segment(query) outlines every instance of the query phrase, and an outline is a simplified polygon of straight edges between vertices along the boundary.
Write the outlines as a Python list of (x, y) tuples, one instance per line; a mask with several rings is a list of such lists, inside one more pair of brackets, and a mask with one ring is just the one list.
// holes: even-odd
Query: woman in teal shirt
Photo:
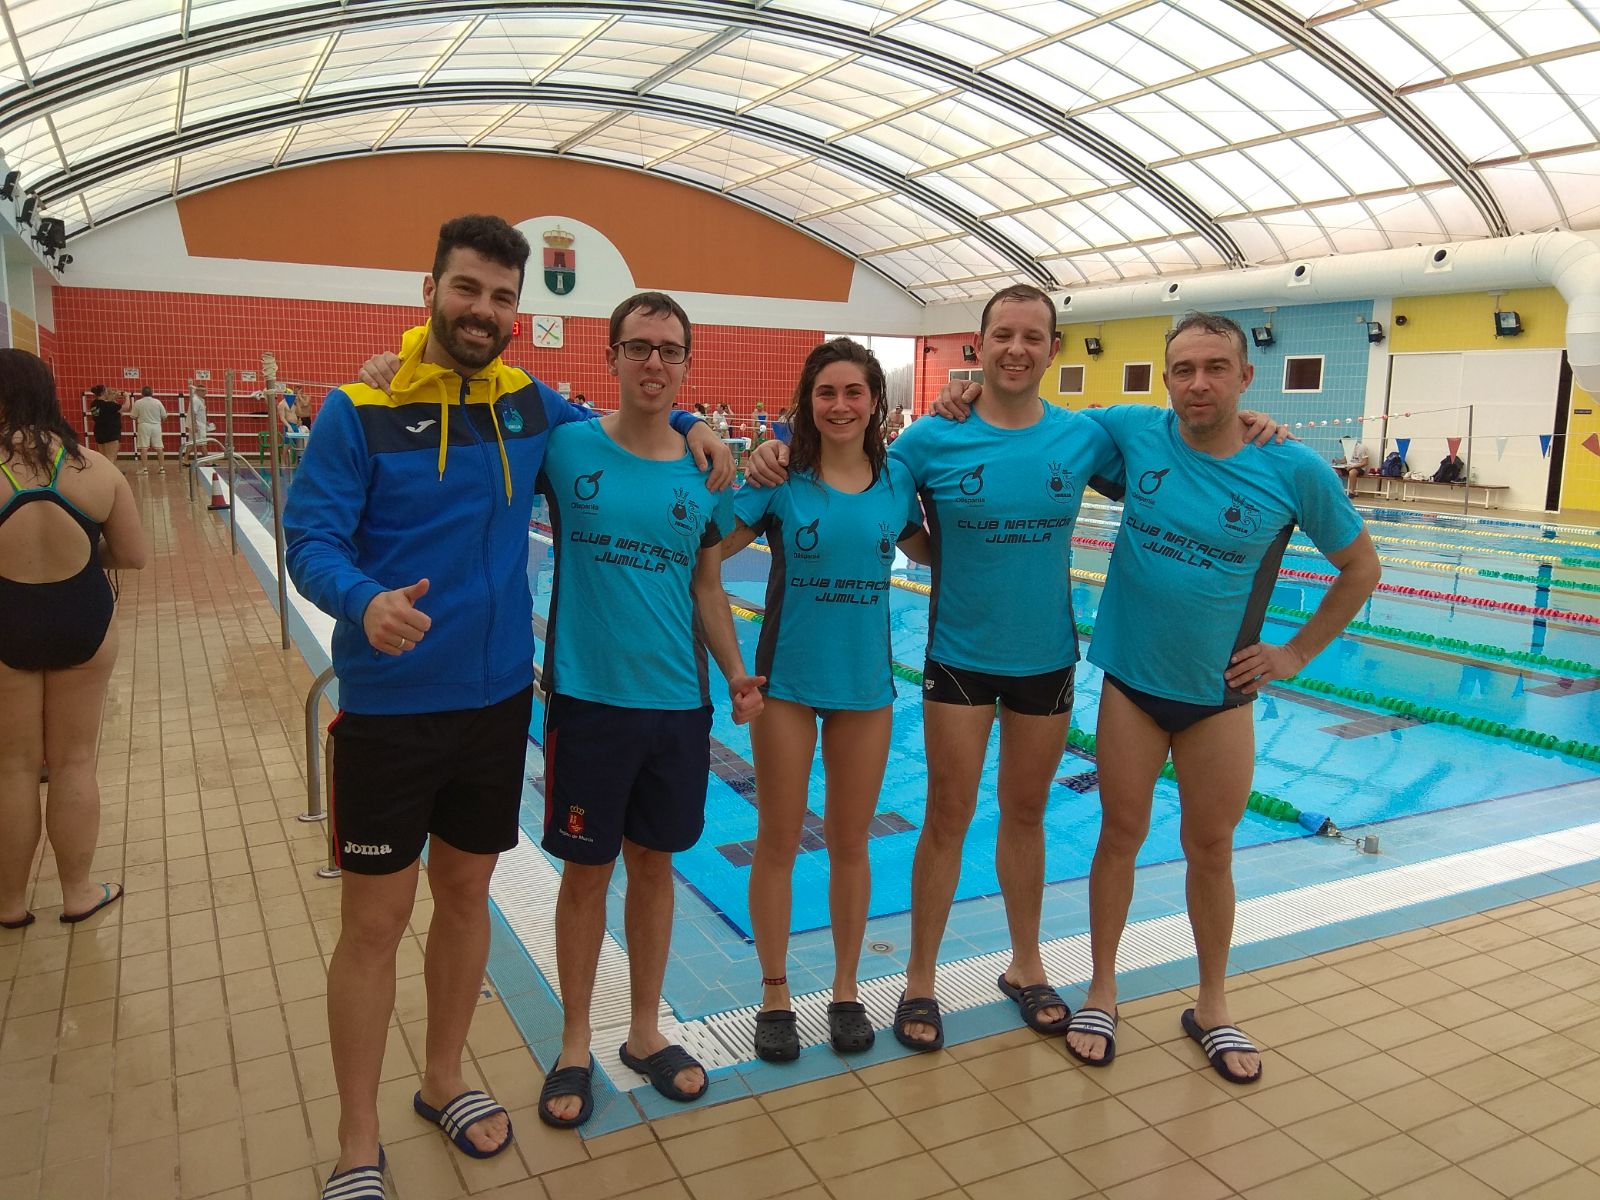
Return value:
[(755, 1050), (769, 1062), (797, 1058), (799, 1042), (786, 976), (794, 862), (801, 840), (820, 719), (826, 791), (823, 825), (829, 860), (831, 922), (835, 947), (835, 976), (829, 1012), (830, 1039), (837, 1051), (862, 1051), (873, 1044), (873, 1030), (857, 994), (857, 971), (872, 887), (866, 846), (887, 762), (894, 691), (891, 672), (889, 587), (896, 543), (913, 558), (926, 559), (926, 535), (911, 479), (886, 458), (885, 375), (875, 355), (849, 338), (835, 338), (813, 349), (803, 367), (788, 415), (792, 432), (789, 479), (774, 489), (741, 488), (735, 499), (738, 528), (721, 544), (725, 559), (764, 533), (772, 558), (755, 673), (768, 677), (764, 713), (751, 724), (760, 822), (748, 889), (753, 932), (763, 975), (763, 1000), (756, 1019)]

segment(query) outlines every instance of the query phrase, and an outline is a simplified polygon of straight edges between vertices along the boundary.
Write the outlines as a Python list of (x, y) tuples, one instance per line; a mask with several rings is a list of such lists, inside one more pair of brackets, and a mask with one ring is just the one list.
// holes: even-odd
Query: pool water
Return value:
[[(1258, 748), (1255, 787), (1348, 828), (1597, 777), (1597, 764), (1443, 724), (1418, 722), (1334, 697), (1275, 686), (1254, 705)], [(1487, 656), (1421, 648), (1377, 636), (1345, 635), (1338, 639), (1303, 672), (1307, 677), (1581, 740), (1592, 740), (1600, 724), (1600, 676), (1554, 671)], [(1470, 574), (1476, 567), (1537, 577), (1542, 557), (1550, 584), (1570, 579), (1600, 584), (1600, 534), (1557, 546), (1535, 532), (1432, 520), (1405, 512), (1373, 522), (1373, 532), (1444, 544), (1444, 548), (1405, 545), (1403, 557), (1464, 571), (1386, 564), (1385, 583), (1600, 616), (1600, 593), (1552, 590), (1548, 582), (1518, 583)], [(713, 669), (715, 769), (709, 782), (706, 833), (695, 848), (675, 858), (680, 877), (744, 939), (751, 933), (746, 891), (757, 821), (749, 736), (728, 716), (725, 687)], [(914, 685), (900, 681), (886, 780), (869, 849), (873, 878), (872, 917), (904, 912), (909, 905), (911, 861), (924, 814), (925, 774), (920, 698)], [(1361, 621), (1600, 665), (1600, 627), (1380, 592), (1358, 614)], [(1046, 880), (1073, 880), (1087, 875), (1099, 827), (1093, 760), (1069, 748), (1060, 766), (1046, 824)], [(956, 900), (996, 894), (994, 859), (998, 727), (991, 743)], [(827, 927), (827, 853), (819, 838), (808, 838), (796, 864), (792, 926), (795, 933)], [(929, 602), (923, 595), (898, 588), (890, 590), (893, 656), (920, 670), (926, 641)], [(1180, 858), (1177, 787), (1166, 780), (1157, 784), (1151, 831), (1138, 862), (1151, 865)], [(725, 588), (760, 610), (769, 558), (752, 547), (725, 563)], [(1101, 672), (1086, 662), (1079, 664), (1073, 725), (1094, 731), (1102, 682)], [(547, 539), (536, 533), (530, 544), (530, 578), (537, 618), (549, 611), (552, 555)], [(1248, 812), (1237, 834), (1239, 847), (1304, 836), (1299, 827)], [(1315, 609), (1325, 585), (1285, 579), (1275, 591), (1272, 604), (1291, 609)], [(1079, 535), (1110, 540), (1119, 514), (1113, 506), (1086, 507)], [(1093, 581), (1074, 581), (1073, 598), (1079, 620), (1093, 623), (1102, 589)], [(1074, 568), (1103, 574), (1108, 555), (1099, 548), (1079, 548)], [(735, 618), (747, 663), (753, 660), (759, 625)], [(1299, 622), (1273, 616), (1264, 631), (1268, 640), (1288, 640)], [(1290, 555), (1284, 567), (1325, 574), (1331, 570), (1321, 558)], [(823, 779), (820, 754), (813, 765), (813, 813), (820, 819)], [(1525, 560), (1483, 554), (1483, 545), (1526, 556)], [(1481, 537), (1483, 530), (1528, 536)]]

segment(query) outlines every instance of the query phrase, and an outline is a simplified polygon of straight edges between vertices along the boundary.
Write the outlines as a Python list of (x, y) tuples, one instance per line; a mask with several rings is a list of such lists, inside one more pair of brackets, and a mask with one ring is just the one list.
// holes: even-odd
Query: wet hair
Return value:
[(0, 348), (0, 446), (41, 472), (49, 469), (51, 439), (59, 440), (74, 463), (81, 465), (85, 462), (75, 432), (62, 413), (53, 376), (48, 365), (35, 355), (19, 349)]
[(104, 397), (106, 390), (106, 385), (102, 384), (95, 384), (88, 391), (98, 399)]
[(1049, 312), (1049, 327), (1052, 338), (1057, 334), (1057, 311), (1053, 300), (1041, 289), (1029, 284), (1016, 284), (1003, 289), (992, 296), (981, 312), (979, 335), (986, 333), (991, 310), (999, 303), (1012, 301), (1019, 302), (1041, 302)]
[(1241, 326), (1229, 317), (1212, 312), (1192, 311), (1183, 316), (1165, 336), (1165, 343), (1168, 347), (1177, 336), (1187, 331), (1197, 329), (1210, 333), (1229, 337), (1238, 349), (1241, 366), (1248, 364), (1248, 342)]
[(141, 397), (154, 395), (151, 387), (147, 386), (141, 387)]
[(619, 304), (610, 315), (608, 327), (608, 346), (613, 346), (620, 340), (621, 330), (626, 317), (636, 312), (647, 316), (668, 315), (678, 318), (683, 330), (685, 350), (692, 350), (692, 328), (689, 318), (680, 304), (669, 295), (656, 291), (646, 291), (630, 296)]
[(530, 248), (525, 237), (502, 218), (490, 215), (469, 214), (450, 219), (441, 226), (431, 274), (436, 284), (447, 268), (451, 254), (456, 248), (464, 247), (475, 251), (486, 259), (517, 271), (520, 285), (525, 275)]
[(818, 345), (806, 357), (786, 417), (790, 424), (790, 450), (789, 469), (815, 474), (820, 467), (821, 441), (812, 406), (813, 393), (818, 376), (828, 365), (843, 362), (860, 367), (873, 402), (868, 418), (863, 446), (872, 468), (872, 477), (875, 482), (885, 467), (887, 451), (884, 427), (886, 412), (886, 378), (881, 364), (870, 350), (850, 338), (837, 337)]

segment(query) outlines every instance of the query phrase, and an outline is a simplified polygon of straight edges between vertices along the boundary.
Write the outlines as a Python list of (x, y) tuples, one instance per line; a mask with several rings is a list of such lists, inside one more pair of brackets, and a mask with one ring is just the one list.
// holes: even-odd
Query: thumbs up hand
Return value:
[(363, 630), (374, 649), (389, 656), (403, 654), (414, 648), (431, 627), (431, 618), (415, 606), (429, 591), (429, 582), (425, 577), (406, 587), (379, 593), (369, 604), (363, 616)]

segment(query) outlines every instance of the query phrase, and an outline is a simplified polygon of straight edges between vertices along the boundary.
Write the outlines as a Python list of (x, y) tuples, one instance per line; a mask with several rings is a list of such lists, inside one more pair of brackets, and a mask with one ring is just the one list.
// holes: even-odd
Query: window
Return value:
[(1147, 394), (1151, 393), (1152, 371), (1152, 363), (1128, 363), (1124, 365), (1123, 394)]
[(948, 371), (948, 379), (968, 381), (982, 383), (983, 378), (981, 369), (956, 369)]
[(1322, 391), (1323, 356), (1311, 356), (1285, 357), (1284, 368), (1283, 391), (1287, 393), (1292, 392), (1309, 393)]
[(1061, 366), (1059, 373), (1059, 385), (1058, 389), (1061, 393), (1069, 395), (1080, 395), (1084, 393), (1085, 367), (1080, 365)]

